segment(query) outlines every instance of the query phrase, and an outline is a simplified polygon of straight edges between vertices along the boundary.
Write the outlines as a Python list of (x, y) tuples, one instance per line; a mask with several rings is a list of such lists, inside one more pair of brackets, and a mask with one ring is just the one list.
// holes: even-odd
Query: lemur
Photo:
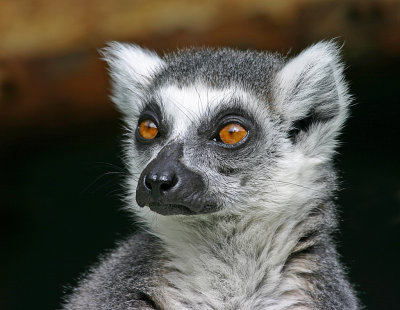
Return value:
[(337, 224), (334, 200), (337, 180), (332, 161), (339, 132), (347, 116), (351, 97), (344, 79), (339, 47), (334, 41), (324, 41), (311, 46), (293, 58), (267, 52), (230, 49), (190, 48), (161, 56), (133, 44), (112, 42), (101, 52), (109, 66), (112, 86), (112, 100), (122, 113), (127, 130), (125, 137), (125, 162), (130, 175), (126, 180), (126, 206), (135, 212), (142, 225), (140, 231), (119, 244), (118, 248), (102, 258), (83, 278), (64, 303), (63, 309), (165, 309), (237, 310), (274, 309), (359, 309), (357, 298), (338, 259), (332, 236)]

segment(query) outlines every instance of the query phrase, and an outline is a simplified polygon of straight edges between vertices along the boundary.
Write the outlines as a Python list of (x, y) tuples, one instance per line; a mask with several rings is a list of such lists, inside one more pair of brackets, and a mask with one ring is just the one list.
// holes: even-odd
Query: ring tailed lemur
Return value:
[(337, 135), (345, 120), (350, 99), (339, 57), (339, 49), (334, 42), (321, 42), (310, 47), (292, 59), (266, 52), (242, 51), (231, 49), (186, 49), (160, 57), (154, 53), (131, 44), (112, 43), (101, 52), (109, 65), (112, 82), (112, 99), (123, 114), (127, 126), (125, 158), (131, 176), (127, 179), (127, 204), (138, 216), (143, 224), (143, 230), (120, 244), (119, 248), (105, 257), (91, 270), (65, 302), (64, 309), (252, 309), (358, 309), (358, 302), (340, 264), (331, 235), (336, 226), (335, 207), (332, 201), (336, 180), (332, 165)]

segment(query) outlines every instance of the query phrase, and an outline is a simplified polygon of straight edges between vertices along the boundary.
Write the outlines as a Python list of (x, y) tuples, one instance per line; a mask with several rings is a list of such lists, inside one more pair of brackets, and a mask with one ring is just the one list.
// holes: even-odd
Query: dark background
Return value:
[(317, 40), (334, 38), (344, 43), (343, 52), (350, 87), (355, 99), (350, 118), (341, 138), (342, 143), (335, 161), (341, 175), (341, 190), (337, 193), (341, 216), (340, 229), (337, 238), (342, 259), (349, 268), (349, 274), (366, 309), (398, 309), (400, 302), (400, 173), (399, 134), (400, 102), (398, 93), (400, 84), (400, 1), (234, 1), (115, 1), (66, 1), (59, 3), (46, 0), (32, 1), (10, 1), (0, 2), (0, 236), (1, 244), (0, 309), (56, 309), (67, 286), (75, 283), (81, 273), (118, 240), (135, 230), (132, 218), (122, 208), (120, 183), (124, 173), (119, 140), (122, 132), (119, 118), (108, 99), (108, 85), (105, 66), (96, 51), (110, 40), (132, 41), (160, 52), (191, 45), (230, 46), (244, 48), (276, 50), (293, 55)]

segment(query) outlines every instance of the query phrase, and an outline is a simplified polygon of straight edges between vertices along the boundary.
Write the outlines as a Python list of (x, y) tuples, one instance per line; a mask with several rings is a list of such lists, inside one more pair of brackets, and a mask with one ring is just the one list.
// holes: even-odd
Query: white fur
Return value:
[[(320, 90), (337, 103), (335, 110), (329, 111), (330, 106), (316, 106), (319, 112), (334, 115), (328, 122), (315, 125), (307, 135), (301, 136), (297, 144), (293, 145), (278, 135), (283, 155), (275, 163), (268, 176), (263, 176), (251, 181), (245, 193), (238, 181), (207, 173), (211, 187), (213, 182), (227, 184), (215, 186), (223, 189), (213, 194), (222, 196), (226, 202), (225, 209), (217, 214), (188, 216), (164, 216), (154, 213), (146, 208), (134, 208), (150, 232), (160, 238), (163, 242), (167, 258), (165, 280), (172, 285), (162, 287), (160, 300), (164, 300), (167, 309), (272, 309), (276, 310), (291, 309), (309, 309), (313, 307), (311, 299), (304, 291), (307, 283), (292, 272), (287, 274), (283, 272), (285, 262), (298, 243), (300, 236), (309, 228), (299, 225), (310, 210), (320, 204), (332, 190), (319, 180), (326, 176), (325, 165), (332, 155), (336, 142), (335, 138), (346, 116), (346, 109), (349, 99), (346, 86), (342, 79), (342, 67), (339, 63), (337, 52), (327, 43), (320, 43), (311, 47), (289, 62), (277, 75), (274, 84), (274, 103), (276, 111), (284, 117), (284, 126), (288, 129), (293, 121), (307, 116), (312, 105), (319, 101)], [(174, 125), (167, 141), (185, 137), (193, 125), (224, 100), (239, 97), (264, 126), (266, 133), (275, 129), (270, 125), (273, 115), (267, 106), (238, 86), (233, 85), (227, 89), (211, 89), (200, 83), (189, 87), (166, 86), (158, 90), (156, 95), (162, 102), (166, 118)], [(163, 66), (163, 61), (154, 55), (131, 46), (113, 46), (113, 58), (108, 63), (119, 71), (112, 74), (113, 79), (136, 95), (135, 100), (141, 101), (140, 87), (128, 85), (128, 80), (145, 86), (155, 71)], [(159, 148), (155, 147), (151, 158), (142, 158), (135, 151), (127, 157), (133, 159), (130, 167), (134, 175), (144, 167), (135, 167), (137, 162), (148, 162), (157, 155)], [(118, 96), (113, 98), (128, 116), (134, 108), (132, 102)], [(128, 185), (130, 192), (130, 205), (136, 206), (135, 198), (136, 181), (132, 178)], [(290, 266), (294, 271), (311, 272), (312, 262)], [(223, 195), (227, 191), (233, 191), (237, 196), (229, 200)], [(192, 169), (207, 169), (200, 165)], [(327, 84), (330, 75), (333, 85)]]
[[(288, 151), (278, 162), (272, 177), (273, 181), (260, 179), (255, 180), (254, 188), (265, 194), (246, 198), (246, 204), (228, 206), (229, 211), (238, 214), (238, 221), (232, 222), (219, 221), (212, 227), (207, 226), (212, 215), (199, 215), (194, 219), (183, 216), (163, 216), (139, 207), (137, 211), (151, 231), (163, 241), (170, 260), (165, 268), (180, 271), (167, 273), (165, 277), (174, 286), (165, 288), (163, 299), (174, 309), (185, 309), (187, 306), (177, 301), (185, 300), (192, 305), (197, 305), (190, 309), (285, 309), (293, 307), (300, 310), (299, 301), (304, 305), (309, 297), (301, 290), (304, 284), (302, 280), (294, 276), (285, 277), (281, 273), (284, 263), (299, 240), (293, 237), (294, 226), (319, 199), (325, 196), (323, 185), (315, 181), (321, 176), (319, 166), (324, 163), (316, 157), (308, 157), (298, 150)], [(203, 84), (181, 89), (173, 85), (161, 89), (158, 94), (173, 125), (171, 140), (184, 136), (192, 124), (210, 110), (215, 109), (221, 101), (236, 97), (240, 97), (247, 104), (247, 108), (256, 110), (260, 103), (253, 97), (242, 90), (234, 87), (224, 90), (208, 89)], [(137, 187), (134, 181), (132, 189)], [(298, 221), (287, 221), (294, 218)], [(264, 278), (267, 270), (268, 277)]]
[[(347, 116), (347, 109), (350, 100), (347, 87), (343, 77), (343, 67), (339, 59), (339, 50), (330, 42), (320, 42), (307, 49), (294, 58), (277, 74), (274, 87), (276, 104), (277, 109), (289, 123), (293, 121), (307, 116), (310, 112), (310, 108), (314, 105), (316, 110), (322, 114), (337, 114), (329, 124), (316, 125), (310, 133), (299, 146), (303, 151), (311, 156), (318, 156), (329, 160), (336, 145), (335, 139)], [(321, 104), (321, 100), (329, 102), (327, 105)]]
[[(300, 227), (295, 230), (294, 226), (303, 219), (308, 210), (314, 206), (319, 194), (325, 195), (316, 185), (314, 180), (320, 176), (315, 171), (319, 164), (317, 160), (305, 159), (303, 155), (296, 153), (281, 160), (279, 171), (274, 178), (278, 181), (268, 185), (265, 194), (268, 198), (264, 201), (260, 200), (250, 201), (244, 207), (250, 212), (241, 214), (236, 222), (220, 221), (211, 227), (207, 223), (211, 220), (209, 216), (199, 216), (193, 221), (181, 216), (173, 216), (167, 217), (145, 211), (150, 231), (161, 239), (170, 258), (166, 269), (177, 270), (166, 274), (166, 279), (175, 286), (164, 289), (163, 296), (172, 309), (186, 309), (185, 305), (176, 301), (185, 300), (196, 309), (302, 309), (310, 298), (304, 292), (304, 281), (296, 276), (282, 274), (282, 269), (288, 257), (296, 246), (302, 231), (308, 227)], [(297, 267), (296, 271), (311, 272), (307, 263), (306, 265)], [(288, 184), (288, 180), (294, 180), (294, 185)], [(285, 183), (278, 183), (279, 179)]]
[(151, 80), (154, 74), (158, 72), (164, 65), (164, 61), (155, 53), (146, 49), (143, 49), (133, 44), (124, 44), (116, 42), (110, 42), (107, 47), (101, 50), (101, 53), (109, 65), (113, 89), (113, 94), (112, 99), (116, 104), (120, 111), (129, 116), (136, 114), (140, 105), (139, 103), (145, 95), (144, 90)]
[(170, 138), (171, 140), (175, 139), (179, 136), (183, 136), (191, 125), (195, 124), (203, 118), (207, 116), (207, 113), (216, 109), (221, 102), (229, 102), (230, 100), (237, 99), (247, 102), (251, 102), (251, 98), (247, 92), (236, 86), (224, 89), (211, 88), (201, 83), (196, 83), (198, 84), (187, 87), (179, 87), (175, 85), (169, 85), (161, 88), (156, 95), (165, 107), (167, 107), (166, 112), (170, 121), (173, 125), (172, 133)]

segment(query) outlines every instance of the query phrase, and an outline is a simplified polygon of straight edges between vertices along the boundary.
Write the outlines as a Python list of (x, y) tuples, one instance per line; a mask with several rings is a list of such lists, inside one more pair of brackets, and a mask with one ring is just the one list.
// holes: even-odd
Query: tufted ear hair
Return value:
[(351, 99), (348, 93), (348, 88), (343, 76), (343, 66), (340, 61), (340, 49), (335, 42), (320, 42), (306, 49), (296, 57), (288, 61), (275, 77), (273, 89), (273, 96), (275, 107), (285, 124), (289, 135), (296, 147), (301, 149), (306, 155), (329, 159), (334, 151), (336, 144), (336, 138), (347, 116), (347, 109)]
[(163, 66), (164, 62), (156, 53), (133, 44), (114, 42), (110, 42), (106, 47), (100, 50), (100, 54), (102, 55), (104, 60), (108, 63), (112, 86), (112, 93), (111, 98), (121, 112), (127, 115), (131, 115), (137, 111), (138, 104), (141, 102), (146, 92), (146, 87), (150, 84), (153, 77)]

